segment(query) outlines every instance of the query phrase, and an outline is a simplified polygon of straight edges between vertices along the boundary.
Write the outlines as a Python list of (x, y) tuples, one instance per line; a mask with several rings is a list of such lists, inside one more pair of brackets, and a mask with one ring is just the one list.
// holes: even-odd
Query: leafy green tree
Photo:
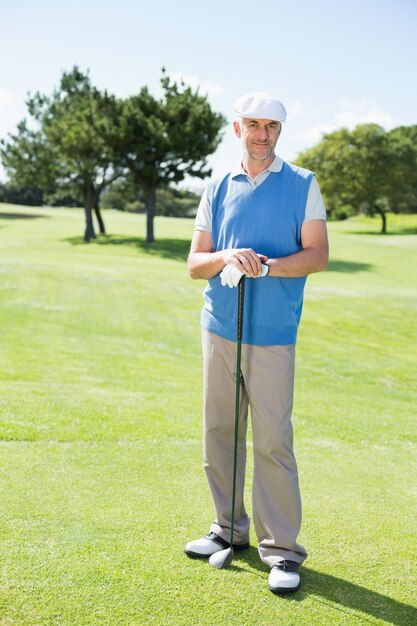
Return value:
[(171, 81), (163, 70), (161, 81), (164, 96), (158, 100), (151, 95), (147, 87), (142, 88), (139, 93), (125, 100), (121, 123), (122, 134), (125, 151), (124, 165), (128, 168), (133, 183), (138, 192), (143, 194), (147, 216), (146, 237), (148, 242), (154, 241), (154, 219), (157, 199), (156, 192), (172, 183), (178, 183), (188, 176), (204, 178), (212, 173), (207, 165), (207, 157), (215, 151), (221, 139), (220, 132), (225, 122), (223, 116), (212, 111), (206, 97), (184, 85)]
[(392, 196), (394, 205), (399, 212), (409, 213), (413, 213), (417, 212), (417, 125), (403, 126), (395, 128), (388, 133), (388, 139), (394, 158), (394, 162), (390, 176), (392, 183)]
[(89, 76), (75, 67), (71, 71), (62, 75), (59, 86), (49, 97), (38, 93), (28, 99), (28, 109), (37, 127), (37, 131), (30, 131), (26, 122), (20, 123), (17, 135), (12, 136), (3, 144), (2, 159), (6, 170), (13, 181), (38, 180), (41, 187), (51, 193), (57, 189), (66, 191), (72, 196), (79, 197), (84, 204), (86, 225), (84, 235), (86, 242), (96, 237), (92, 215), (94, 210), (101, 232), (105, 233), (105, 228), (99, 206), (100, 196), (104, 188), (124, 173), (120, 164), (121, 150), (119, 126), (121, 103), (112, 95), (100, 91), (92, 85)]
[(393, 209), (393, 188), (390, 175), (394, 162), (394, 156), (389, 144), (387, 134), (382, 127), (375, 124), (364, 124), (356, 127), (351, 133), (351, 143), (353, 147), (352, 153), (354, 158), (354, 174), (352, 178), (355, 199), (360, 211), (371, 216), (380, 215), (382, 222), (381, 232), (386, 234), (386, 214)]
[[(391, 211), (398, 212), (409, 206), (412, 196), (411, 189), (415, 180), (411, 174), (412, 163), (416, 164), (416, 150), (407, 131), (387, 133), (381, 126), (374, 124), (358, 125), (352, 132), (344, 128), (324, 136), (318, 144), (297, 156), (297, 163), (316, 172), (326, 204), (330, 213), (338, 217), (342, 213), (346, 215), (362, 212), (371, 216), (378, 214), (381, 218), (382, 225), (381, 232), (385, 233), (387, 229), (387, 213)], [(406, 171), (409, 175), (405, 185)]]
[(155, 215), (157, 194), (188, 176), (203, 178), (210, 174), (206, 159), (220, 143), (220, 132), (225, 122), (223, 116), (213, 112), (206, 98), (190, 88), (171, 81), (163, 71), (161, 82), (164, 96), (158, 100), (151, 95), (145, 86), (138, 94), (123, 101), (93, 86), (88, 76), (75, 67), (71, 71), (62, 75), (59, 85), (50, 96), (37, 93), (27, 101), (30, 120), (21, 122), (16, 133), (1, 144), (1, 157), (12, 184), (19, 186), (33, 186), (34, 180), (48, 199), (55, 204), (61, 198), (79, 199), (85, 210), (85, 241), (94, 239), (93, 211), (96, 215), (101, 233), (106, 232), (99, 207), (101, 195), (118, 179), (124, 179), (127, 187), (133, 188), (140, 201), (144, 202), (147, 215), (147, 241), (154, 241), (153, 219)]
[(44, 133), (39, 129), (30, 128), (26, 119), (18, 123), (16, 134), (9, 134), (8, 139), (0, 141), (0, 154), (3, 165), (9, 177), (9, 186), (17, 188), (32, 188), (36, 187), (41, 190), (43, 196), (55, 192), (58, 173), (57, 156), (53, 148), (46, 139)]
[(122, 175), (123, 171), (119, 164), (121, 147), (120, 142), (119, 122), (121, 110), (121, 103), (106, 91), (102, 92), (92, 85), (88, 74), (84, 74), (75, 66), (71, 72), (63, 74), (59, 87), (50, 98), (36, 94), (29, 102), (29, 109), (32, 114), (41, 124), (48, 141), (57, 149), (65, 171), (70, 172), (69, 178), (65, 182), (70, 189), (76, 187), (83, 199), (86, 223), (84, 238), (88, 241), (95, 237), (92, 215), (93, 210), (98, 220), (100, 232), (104, 233), (105, 229), (99, 206), (100, 196), (105, 187)]
[(332, 217), (346, 217), (354, 213), (354, 205), (355, 201), (354, 190), (350, 182), (352, 163), (354, 159), (352, 146), (348, 129), (343, 128), (325, 136), (318, 144), (298, 155), (296, 162), (301, 166), (312, 170), (317, 174), (328, 214)]

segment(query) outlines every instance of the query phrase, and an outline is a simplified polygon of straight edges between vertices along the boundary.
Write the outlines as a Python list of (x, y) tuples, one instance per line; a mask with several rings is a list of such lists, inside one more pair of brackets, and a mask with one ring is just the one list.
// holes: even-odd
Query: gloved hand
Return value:
[(220, 274), (221, 282), (222, 286), (235, 287), (237, 286), (240, 280), (243, 275), (243, 273), (238, 270), (235, 265), (229, 262), (224, 268)]
[[(235, 287), (237, 286), (240, 280), (243, 275), (232, 263), (227, 264), (220, 274), (221, 282), (222, 286)], [(262, 277), (266, 276), (269, 272), (269, 266), (265, 264), (261, 264), (262, 272), (256, 278)]]

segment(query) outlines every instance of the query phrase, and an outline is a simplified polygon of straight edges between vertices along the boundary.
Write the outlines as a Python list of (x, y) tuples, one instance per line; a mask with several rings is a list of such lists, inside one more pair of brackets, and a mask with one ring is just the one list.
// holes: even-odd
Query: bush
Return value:
[(43, 194), (42, 190), (36, 187), (14, 187), (0, 184), (0, 202), (22, 205), (35, 206), (42, 206), (44, 202)]
[[(169, 188), (161, 189), (156, 192), (156, 214), (171, 217), (182, 217), (191, 218), (195, 217), (200, 199), (199, 195), (191, 191), (184, 189)], [(103, 193), (101, 199), (101, 206), (104, 208), (110, 208), (122, 211), (142, 213), (145, 212), (145, 202), (143, 197), (135, 195), (134, 191), (122, 181), (119, 181), (112, 186)]]

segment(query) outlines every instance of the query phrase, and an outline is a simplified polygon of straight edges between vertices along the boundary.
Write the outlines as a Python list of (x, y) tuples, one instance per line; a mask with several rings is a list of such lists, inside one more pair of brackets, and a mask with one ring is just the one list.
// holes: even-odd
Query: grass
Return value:
[[(87, 246), (81, 242), (82, 214), (79, 210), (54, 210), (0, 205), (0, 563), (0, 626), (16, 626), (239, 625), (268, 626), (279, 622), (290, 626), (378, 624), (412, 625), (417, 622), (415, 602), (415, 429), (416, 285), (416, 216), (391, 216), (389, 236), (377, 236), (379, 223), (364, 218), (329, 224), (332, 260), (328, 272), (309, 277), (298, 347), (294, 429), (304, 506), (304, 522), (300, 540), (308, 549), (301, 592), (289, 598), (277, 598), (267, 590), (267, 571), (258, 558), (254, 534), (249, 552), (237, 556), (230, 570), (220, 571), (182, 555), (185, 542), (206, 532), (214, 514), (201, 465), (201, 360), (198, 322), (203, 282), (189, 280), (185, 265), (193, 221), (159, 218), (156, 223), (157, 242), (149, 247), (143, 242), (144, 222), (140, 216), (108, 212), (105, 217), (110, 234)], [(250, 465), (247, 501), (250, 510)]]

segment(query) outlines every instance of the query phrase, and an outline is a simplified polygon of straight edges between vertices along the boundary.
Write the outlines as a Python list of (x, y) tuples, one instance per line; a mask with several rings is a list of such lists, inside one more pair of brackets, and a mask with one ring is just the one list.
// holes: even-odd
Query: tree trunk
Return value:
[(84, 206), (85, 210), (86, 226), (85, 228), (84, 239), (87, 243), (96, 238), (93, 222), (92, 215), (92, 211), (94, 203), (94, 195), (92, 185), (88, 185), (87, 189), (86, 189)]
[(156, 202), (156, 188), (152, 187), (147, 189), (146, 194), (145, 208), (146, 214), (146, 239), (149, 244), (155, 241), (154, 236), (154, 221)]
[(97, 196), (94, 201), (94, 210), (99, 227), (100, 234), (106, 234), (105, 226), (101, 213), (99, 203), (99, 199)]
[(386, 234), (387, 232), (387, 219), (386, 212), (383, 210), (378, 210), (377, 208), (377, 212), (380, 214), (382, 222), (381, 233), (382, 234)]

